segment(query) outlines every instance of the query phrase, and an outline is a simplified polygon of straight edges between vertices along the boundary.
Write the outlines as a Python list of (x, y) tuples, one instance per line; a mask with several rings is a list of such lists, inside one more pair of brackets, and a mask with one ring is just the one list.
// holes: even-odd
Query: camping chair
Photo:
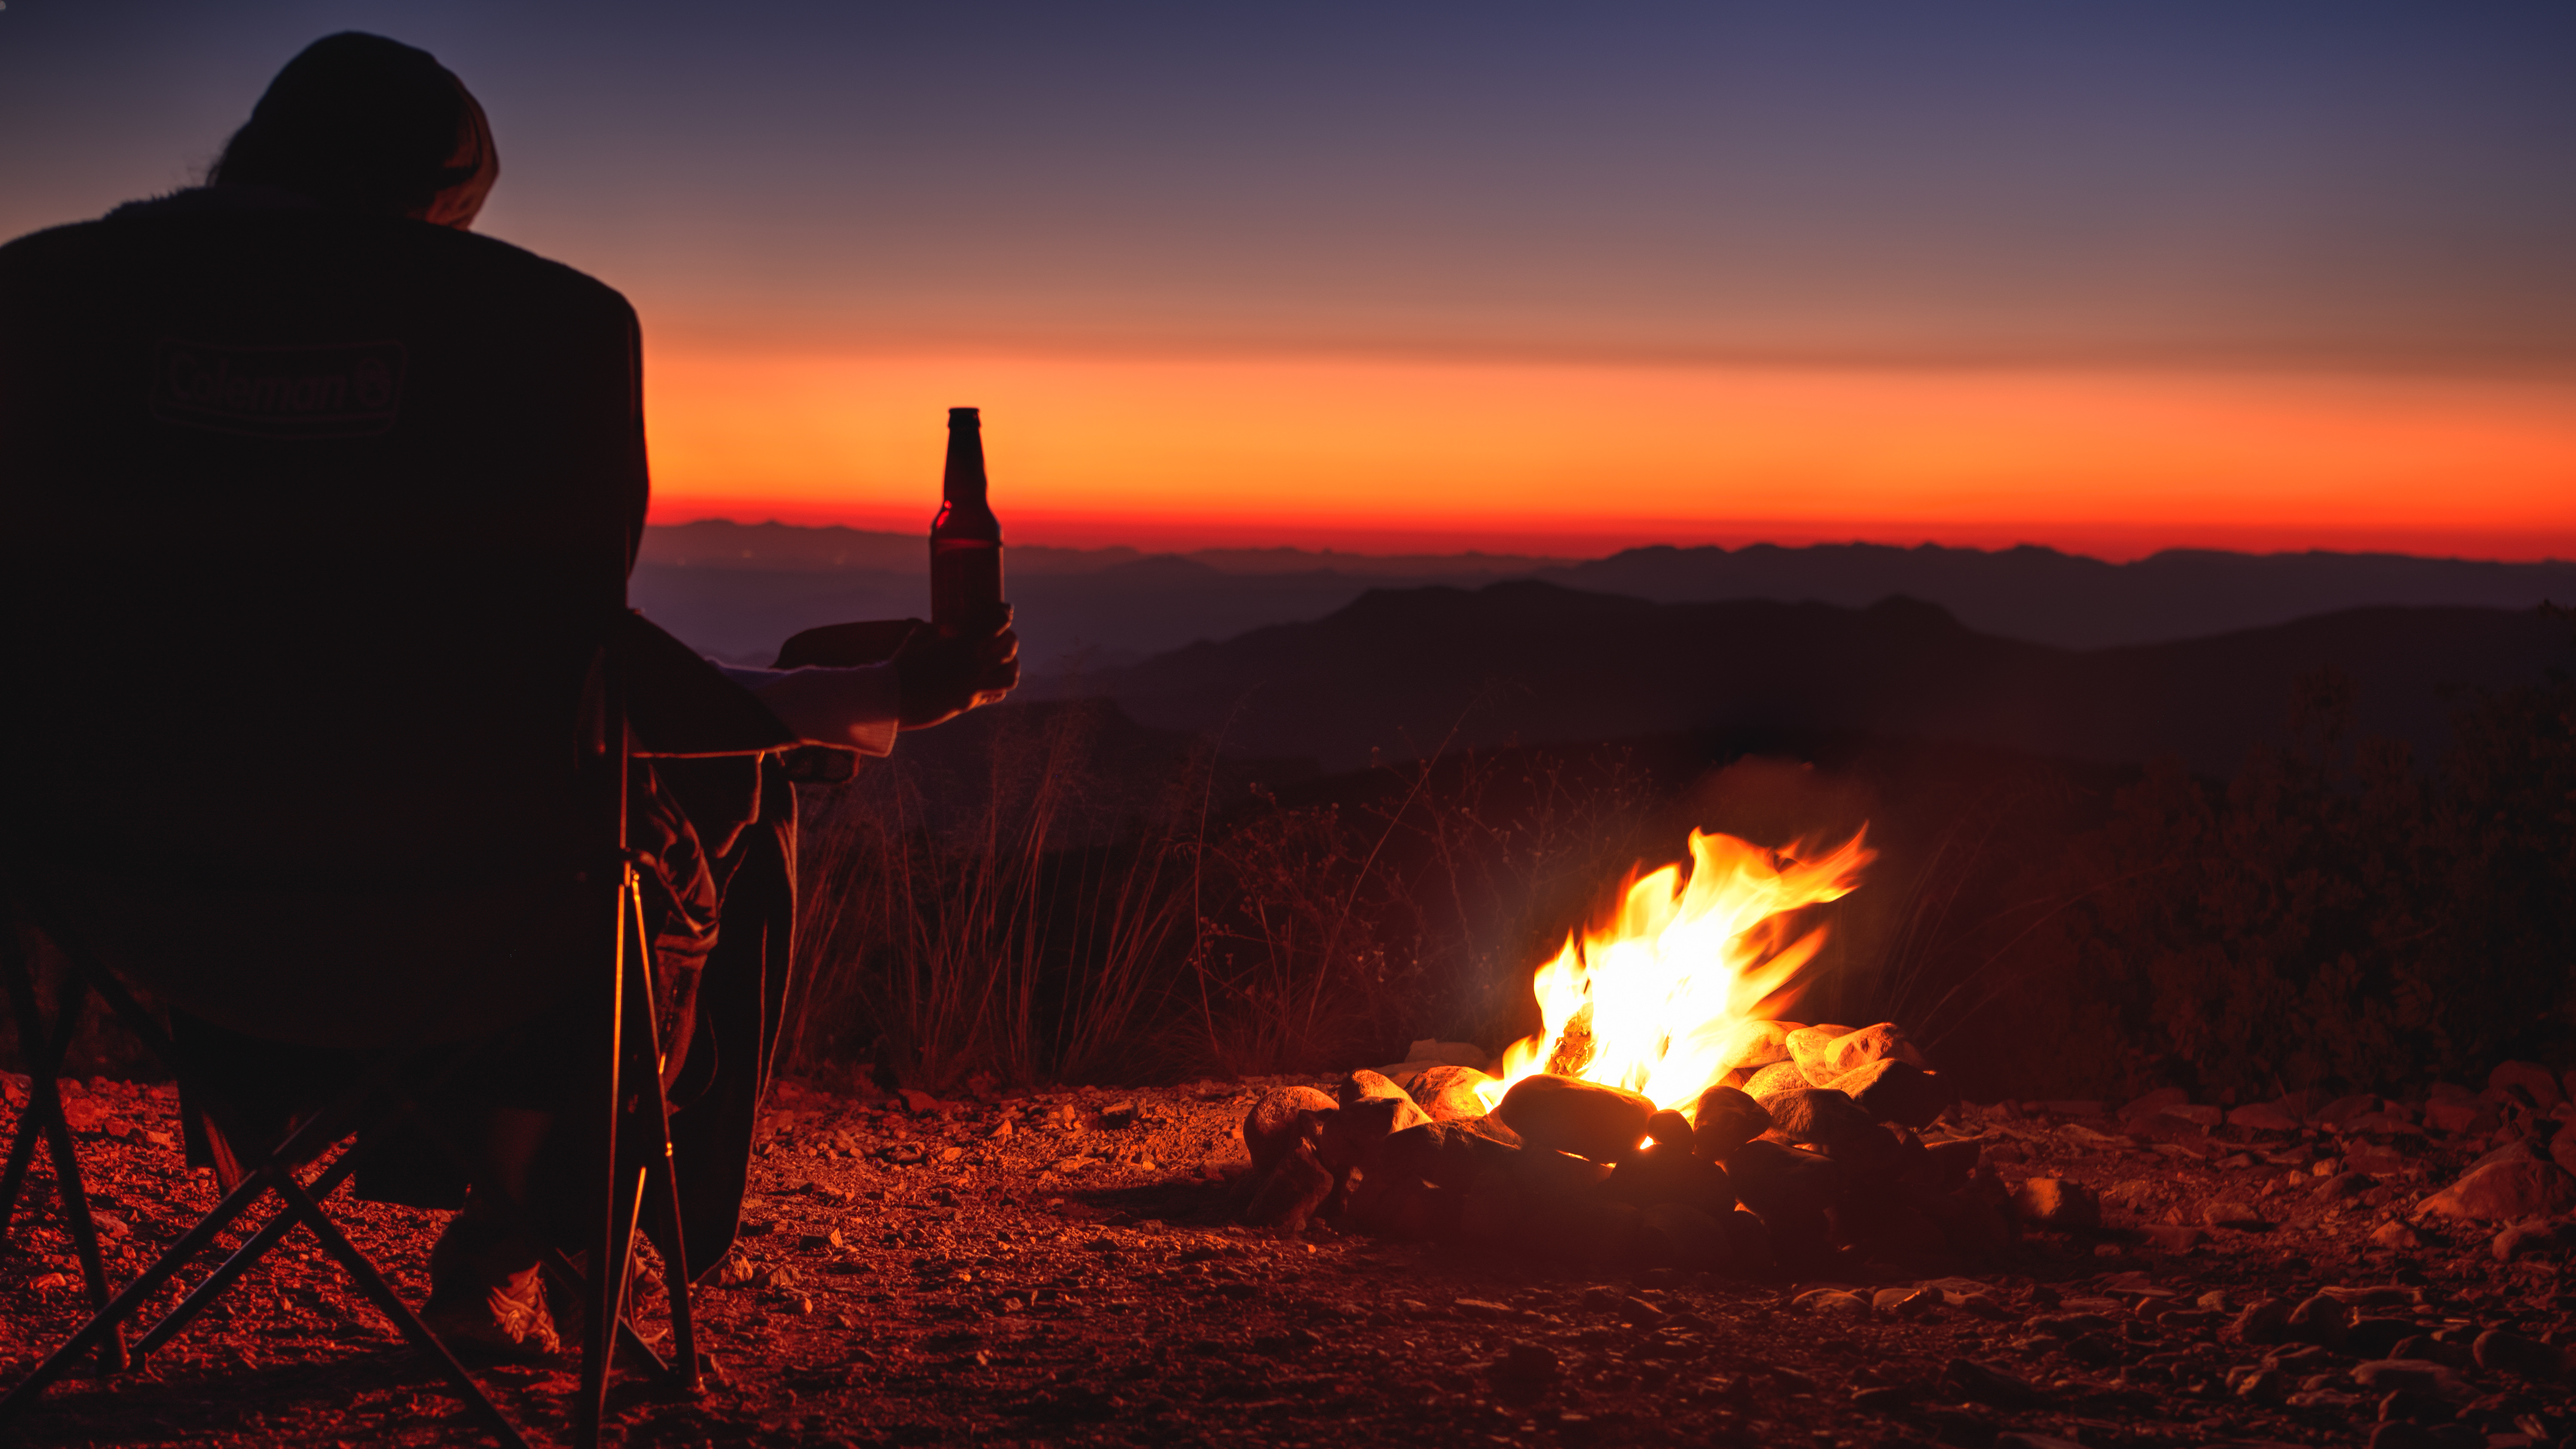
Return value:
[[(96, 1310), (78, 1331), (0, 1399), (3, 1425), (95, 1349), (106, 1373), (138, 1363), (184, 1328), (297, 1225), (304, 1226), (407, 1341), (426, 1355), (479, 1421), (506, 1445), (528, 1442), (461, 1363), (334, 1224), (321, 1205), (362, 1164), (364, 1150), (349, 1146), (325, 1166), (322, 1159), (362, 1131), (402, 1125), (424, 1136), (463, 1174), (480, 1179), (473, 1156), (420, 1107), (448, 1075), (473, 1062), (473, 1041), (374, 1051), (324, 1107), (300, 1119), (203, 1218), (111, 1298), (55, 1079), (86, 996), (94, 993), (184, 1083), (197, 1074), (188, 1052), (134, 996), (39, 870), (16, 863), (7, 879), (11, 911), (51, 939), (73, 968), (51, 1023), (40, 1020), (32, 973), (13, 931), (0, 960), (34, 1082), (0, 1190), (0, 1225), (15, 1207), (38, 1136), (51, 1146), (54, 1180)], [(605, 712), (619, 724), (603, 731), (593, 774), (604, 798), (598, 869), (566, 885), (593, 926), (598, 974), (572, 988), (591, 996), (605, 1070), (590, 1114), (559, 1127), (593, 1132), (605, 1160), (597, 1233), (586, 1274), (558, 1251), (543, 1263), (586, 1307), (574, 1439), (585, 1448), (598, 1442), (614, 1355), (622, 1349), (670, 1388), (693, 1396), (700, 1384), (679, 1181), (672, 1159), (671, 1108), (665, 1094), (639, 878), (627, 841), (627, 785), (631, 758), (759, 756), (792, 743), (762, 709), (672, 640), (631, 617), (602, 652)], [(634, 1329), (625, 1299), (637, 1232), (647, 1205), (659, 1220), (674, 1356), (665, 1362)], [(223, 1232), (274, 1193), (277, 1212), (126, 1349), (122, 1327)], [(674, 689), (696, 693), (694, 707), (645, 712), (662, 749), (643, 748), (622, 699), (638, 678), (668, 701)]]

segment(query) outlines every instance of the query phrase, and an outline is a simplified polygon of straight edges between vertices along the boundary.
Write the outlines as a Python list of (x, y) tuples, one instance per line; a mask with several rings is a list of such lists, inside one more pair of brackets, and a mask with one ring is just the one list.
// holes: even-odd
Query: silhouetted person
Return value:
[[(363, 1033), (316, 1016), (315, 999), (366, 1003), (366, 988), (272, 979), (258, 958), (260, 933), (290, 929), (298, 893), (533, 877), (572, 871), (586, 806), (569, 769), (587, 659), (623, 601), (648, 502), (637, 324), (622, 296), (578, 272), (468, 231), (500, 170), (482, 108), (427, 52), (354, 32), (319, 40), (284, 67), (200, 186), (0, 247), (0, 666), (45, 708), (0, 712), (0, 768), (14, 836), (41, 844), (48, 867), (179, 880), (279, 904), (273, 919), (209, 919), (177, 1028), (197, 1058), (226, 1069), (231, 1097), (290, 1113), (278, 1037), (326, 1051)], [(774, 764), (725, 772), (638, 768), (635, 811), (681, 1148), (697, 1153), (688, 1237), (728, 1241), (780, 1006), (793, 901), (793, 799)], [(565, 1004), (530, 998), (539, 975), (458, 955), (435, 1009), (517, 1023), (499, 1064), (465, 1094), (497, 1162), (432, 1255), (437, 1322), (488, 1347), (552, 1347), (535, 1250), (485, 1210), (496, 1186), (547, 1211), (576, 1201), (546, 1133), (567, 1092)], [(981, 637), (921, 636), (881, 668), (732, 672), (798, 740), (882, 755), (895, 735), (998, 698), (1017, 683), (1016, 643), (1003, 618)], [(457, 1187), (385, 1143), (359, 1184), (373, 1196), (452, 1206)], [(192, 1119), (191, 1153), (233, 1172), (230, 1148)], [(731, 690), (704, 666), (668, 688)]]

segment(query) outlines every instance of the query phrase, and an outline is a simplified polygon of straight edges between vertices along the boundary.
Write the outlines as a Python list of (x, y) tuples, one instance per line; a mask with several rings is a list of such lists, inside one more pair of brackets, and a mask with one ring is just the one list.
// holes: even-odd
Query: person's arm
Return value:
[(989, 633), (947, 634), (925, 629), (915, 633), (888, 663), (845, 667), (814, 666), (785, 670), (717, 665), (727, 676), (751, 691), (800, 741), (878, 756), (890, 753), (898, 730), (930, 727), (976, 707), (997, 702), (1018, 685), (1018, 640), (1006, 608), (994, 618)]
[(892, 663), (852, 667), (810, 667), (785, 670), (719, 665), (727, 677), (744, 686), (804, 743), (854, 750), (869, 757), (889, 754), (901, 724), (903, 691), (901, 678)]

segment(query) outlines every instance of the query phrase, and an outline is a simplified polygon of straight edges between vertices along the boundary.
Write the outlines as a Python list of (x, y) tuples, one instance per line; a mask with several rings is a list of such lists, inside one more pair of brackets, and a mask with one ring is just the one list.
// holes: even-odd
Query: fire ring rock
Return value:
[(1487, 1115), (1487, 1109), (1477, 1088), (1498, 1080), (1476, 1068), (1454, 1065), (1436, 1065), (1395, 1081), (1436, 1122), (1474, 1119)]
[(1526, 1148), (1569, 1152), (1601, 1162), (1611, 1162), (1634, 1152), (1656, 1107), (1640, 1094), (1570, 1078), (1543, 1074), (1527, 1077), (1513, 1086), (1493, 1113), (1518, 1134)]
[(1603, 1186), (1604, 1195), (1644, 1208), (1660, 1203), (1681, 1203), (1717, 1217), (1733, 1210), (1736, 1198), (1726, 1171), (1718, 1165), (1692, 1157), (1687, 1149), (1658, 1142), (1620, 1163)]
[(1810, 1085), (1824, 1085), (1835, 1073), (1826, 1066), (1826, 1053), (1833, 1043), (1852, 1032), (1852, 1028), (1838, 1024), (1819, 1024), (1788, 1032), (1784, 1039), (1790, 1061)]
[(1849, 1096), (1838, 1090), (1808, 1087), (1784, 1091), (1761, 1102), (1769, 1113), (1775, 1130), (1792, 1140), (1830, 1147), (1855, 1141), (1878, 1130), (1874, 1121)]
[(1790, 1059), (1786, 1040), (1790, 1032), (1805, 1029), (1801, 1024), (1775, 1021), (1745, 1020), (1737, 1023), (1720, 1036), (1713, 1049), (1713, 1059), (1725, 1068), (1757, 1070)]
[(1883, 1022), (1844, 1034), (1825, 1044), (1817, 1054), (1821, 1066), (1828, 1077), (1838, 1079), (1877, 1062), (1889, 1060), (1901, 1061), (1918, 1068), (1928, 1068), (1929, 1063), (1896, 1024)]
[(1733, 1256), (1732, 1245), (1722, 1220), (1697, 1207), (1677, 1202), (1658, 1202), (1643, 1208), (1637, 1221), (1635, 1255), (1650, 1266), (1723, 1271), (1730, 1266)]
[(1715, 1085), (1701, 1094), (1694, 1109), (1693, 1145), (1694, 1155), (1722, 1163), (1746, 1143), (1774, 1128), (1771, 1115), (1759, 1102), (1740, 1089)]
[(1867, 1064), (1837, 1080), (1834, 1088), (1848, 1096), (1872, 1119), (1918, 1129), (1932, 1124), (1951, 1103), (1951, 1090), (1943, 1078), (1899, 1057), (1885, 1057)]
[(1295, 1086), (1272, 1089), (1256, 1102), (1247, 1114), (1243, 1127), (1244, 1142), (1252, 1161), (1252, 1174), (1256, 1182), (1262, 1179), (1313, 1130), (1303, 1113), (1331, 1111), (1335, 1105), (1332, 1099), (1313, 1087)]
[(1846, 1169), (1819, 1154), (1798, 1151), (1770, 1141), (1758, 1140), (1745, 1144), (1729, 1160), (1725, 1171), (1731, 1186), (1746, 1208), (1776, 1228), (1780, 1221), (1820, 1213), (1839, 1199)]

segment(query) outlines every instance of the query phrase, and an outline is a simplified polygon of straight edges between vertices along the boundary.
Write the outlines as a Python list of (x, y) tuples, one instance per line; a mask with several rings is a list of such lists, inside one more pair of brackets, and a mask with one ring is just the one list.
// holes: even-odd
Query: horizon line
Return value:
[[(1577, 564), (1650, 549), (1712, 549), (1731, 554), (1757, 549), (1878, 548), (1909, 552), (1929, 549), (1994, 555), (2027, 549), (2115, 566), (2175, 553), (2229, 554), (2248, 558), (2323, 556), (2528, 566), (2576, 563), (2576, 540), (2547, 539), (2539, 552), (2463, 551), (2461, 545), (2501, 542), (2491, 530), (2468, 530), (2418, 537), (2416, 548), (2384, 536), (2394, 530), (2352, 529), (2341, 543), (2307, 529), (2308, 542), (2257, 543), (2258, 536), (2295, 531), (2244, 526), (2179, 530), (2186, 533), (2255, 535), (2232, 543), (2214, 540), (2094, 547), (2025, 536), (2012, 524), (1886, 524), (1880, 536), (1850, 532), (1825, 523), (1746, 527), (1696, 526), (1663, 538), (1642, 529), (1605, 529), (1590, 533), (1503, 527), (1340, 527), (1288, 524), (1264, 527), (1207, 520), (1137, 521), (1105, 517), (1037, 515), (1026, 525), (1041, 535), (1009, 540), (1007, 546), (1099, 552), (1125, 548), (1149, 557), (1232, 552), (1303, 553), (1357, 558), (1504, 557)], [(855, 510), (808, 507), (699, 510), (681, 506), (684, 518), (647, 517), (650, 529), (717, 524), (740, 528), (839, 529), (894, 538), (926, 534), (927, 520), (916, 526)], [(2150, 535), (2173, 531), (2170, 526), (2140, 524), (2121, 529), (2076, 525), (2028, 531), (2068, 533)], [(1160, 543), (1123, 536), (1121, 531), (1174, 535)], [(696, 508), (725, 509), (710, 500)]]

